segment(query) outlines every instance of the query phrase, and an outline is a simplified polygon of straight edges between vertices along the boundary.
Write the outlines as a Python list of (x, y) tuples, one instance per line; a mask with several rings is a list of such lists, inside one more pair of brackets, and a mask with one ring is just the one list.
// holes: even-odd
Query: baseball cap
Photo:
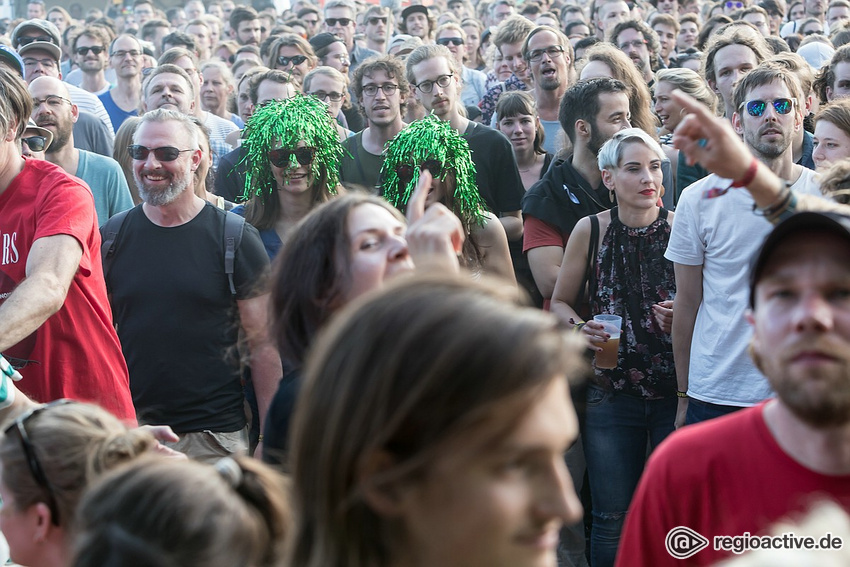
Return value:
[(43, 136), (46, 138), (45, 147), (45, 152), (49, 147), (53, 140), (53, 133), (49, 130), (45, 128), (38, 126), (31, 117), (24, 131), (31, 130), (36, 131), (38, 136)]
[(342, 40), (329, 32), (322, 32), (310, 38), (309, 42), (315, 52), (328, 46), (335, 42), (342, 42)]
[(13, 47), (19, 48), (19, 37), (25, 30), (35, 30), (41, 32), (46, 37), (50, 37), (52, 41), (57, 47), (61, 45), (61, 35), (57, 27), (52, 23), (46, 20), (40, 19), (32, 19), (24, 21), (17, 25), (12, 33), (11, 40)]
[(409, 15), (416, 13), (421, 13), (427, 16), (429, 15), (428, 8), (423, 5), (411, 5), (406, 8), (402, 11), (401, 16), (402, 21), (406, 20)]
[(18, 54), (23, 58), (25, 54), (31, 51), (38, 50), (46, 51), (51, 54), (53, 58), (60, 62), (61, 58), (61, 50), (59, 46), (50, 42), (40, 41), (36, 41), (23, 46), (18, 49)]
[(15, 70), (19, 72), (22, 78), (24, 75), (24, 65), (21, 56), (11, 48), (0, 43), (0, 58), (1, 58), (12, 66)]
[(850, 217), (837, 213), (808, 211), (794, 214), (789, 218), (777, 225), (767, 237), (764, 242), (752, 265), (750, 275), (750, 307), (753, 308), (755, 303), (755, 287), (761, 278), (766, 264), (770, 257), (786, 239), (801, 231), (815, 230), (832, 233), (845, 239), (850, 245)]
[(830, 62), (835, 52), (834, 48), (822, 42), (812, 42), (800, 47), (796, 52), (805, 59), (810, 66), (816, 71), (820, 69), (826, 64)]

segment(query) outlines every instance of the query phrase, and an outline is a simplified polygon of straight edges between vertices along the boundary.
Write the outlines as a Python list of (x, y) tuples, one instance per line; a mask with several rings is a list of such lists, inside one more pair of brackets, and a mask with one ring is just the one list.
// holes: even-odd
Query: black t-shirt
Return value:
[(469, 144), (472, 160), (476, 168), (476, 175), (479, 192), (491, 212), (496, 215), (520, 210), (523, 196), (525, 191), (516, 163), (510, 142), (503, 133), (471, 120), (463, 136)]
[(139, 420), (148, 423), (170, 425), (177, 433), (207, 430), (223, 432), (240, 430), (246, 424), (242, 390), (234, 348), (237, 342), (238, 316), (235, 300), (256, 296), (256, 284), (268, 270), (269, 261), (256, 229), (246, 223), (240, 244), (236, 252), (233, 278), (237, 292), (236, 297), (231, 294), (224, 264), (224, 221), (226, 212), (207, 204), (194, 219), (178, 227), (161, 227), (152, 223), (138, 206), (129, 213), (114, 246), (114, 256), (105, 282), (111, 296), (114, 319), (130, 373), (130, 386)]
[(365, 150), (362, 143), (362, 131), (348, 138), (343, 143), (343, 153), (340, 163), (340, 182), (357, 184), (363, 186), (371, 192), (377, 194), (381, 194), (380, 179), (380, 172), (384, 162), (384, 155), (374, 155)]

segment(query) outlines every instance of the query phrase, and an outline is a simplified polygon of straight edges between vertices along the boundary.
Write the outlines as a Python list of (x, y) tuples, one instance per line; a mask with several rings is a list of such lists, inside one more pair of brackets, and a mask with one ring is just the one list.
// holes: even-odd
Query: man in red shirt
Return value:
[[(39, 402), (47, 402), (59, 398), (69, 398), (97, 403), (121, 418), (135, 422), (135, 412), (130, 394), (127, 368), (113, 324), (104, 282), (99, 248), (101, 243), (91, 191), (84, 183), (49, 162), (21, 158), (21, 138), (32, 110), (33, 102), (25, 84), (18, 75), (0, 67), (0, 124), (4, 137), (0, 144), (0, 322), (0, 349), (24, 377), (17, 385), (26, 395)], [(70, 104), (70, 100), (57, 99), (55, 104)]]
[(773, 230), (766, 240), (752, 271), (749, 320), (754, 329), (750, 354), (775, 391), (777, 397), (752, 408), (679, 430), (652, 454), (633, 500), (620, 544), (617, 565), (682, 565), (712, 565), (723, 557), (750, 548), (767, 547), (783, 549), (794, 544), (793, 538), (765, 538), (769, 526), (783, 518), (802, 514), (821, 499), (830, 499), (850, 511), (850, 216), (809, 212), (796, 214)]

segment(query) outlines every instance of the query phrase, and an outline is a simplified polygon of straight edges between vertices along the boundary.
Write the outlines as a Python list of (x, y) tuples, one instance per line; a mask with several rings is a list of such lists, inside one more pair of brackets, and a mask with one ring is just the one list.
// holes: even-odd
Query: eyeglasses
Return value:
[(390, 83), (386, 83), (381, 85), (377, 85), (371, 84), (363, 86), (362, 91), (363, 94), (371, 97), (376, 95), (379, 89), (383, 92), (384, 95), (389, 96), (393, 95), (397, 91), (399, 87), (397, 84)]
[(132, 58), (138, 58), (141, 54), (140, 52), (135, 50), (125, 51), (119, 51), (113, 52), (111, 56), (120, 59), (122, 59), (128, 55)]
[(323, 101), (329, 100), (333, 102), (339, 102), (344, 97), (343, 93), (337, 92), (328, 92), (320, 90), (314, 92), (306, 93), (314, 96), (319, 99)]
[(38, 36), (36, 37), (26, 37), (18, 39), (18, 47), (24, 46), (34, 42), (45, 42), (52, 43), (53, 41), (52, 37), (48, 36)]
[(46, 145), (46, 136), (32, 136), (25, 138), (21, 138), (21, 141), (27, 145), (30, 150), (36, 152), (40, 152), (44, 150)]
[(388, 19), (387, 17), (372, 17), (368, 18), (368, 24), (372, 25), (376, 25), (380, 23), (385, 24), (387, 23)]
[(460, 46), (464, 44), (464, 40), (461, 38), (452, 37), (448, 38), (443, 38), (437, 39), (436, 43), (439, 45), (446, 46), (451, 45), (456, 46)]
[(803, 33), (804, 36), (808, 36), (816, 34), (822, 34), (824, 33), (822, 29), (816, 29), (812, 30), (808, 30), (804, 32)]
[[(396, 166), (395, 171), (401, 184), (406, 185), (410, 183), (413, 178), (417, 167), (411, 164), (400, 164)], [(427, 169), (433, 177), (437, 178), (443, 176), (443, 165), (440, 161), (433, 159), (422, 161), (418, 168), (420, 170)]]
[(297, 66), (307, 61), (307, 57), (303, 55), (297, 55), (292, 57), (280, 56), (277, 59), (277, 64), (281, 66), (286, 67), (290, 65)]
[(86, 46), (84, 47), (79, 47), (75, 49), (75, 53), (78, 55), (84, 56), (88, 54), (89, 51), (93, 52), (95, 55), (99, 55), (105, 50), (105, 46)]
[(64, 103), (73, 104), (71, 100), (57, 95), (50, 95), (43, 99), (32, 98), (34, 109), (38, 109), (41, 105), (46, 103), (48, 107), (52, 108), (56, 108), (60, 107)]
[(633, 40), (631, 41), (622, 43), (618, 45), (618, 46), (621, 51), (625, 51), (629, 49), (629, 48), (633, 48), (638, 49), (647, 45), (647, 40)]
[(27, 58), (23, 59), (25, 67), (34, 67), (39, 64), (45, 68), (51, 69), (57, 66), (57, 61), (54, 59), (43, 59)]
[(315, 156), (316, 148), (310, 147), (303, 147), (293, 150), (282, 148), (269, 151), (268, 156), (271, 164), (277, 167), (282, 168), (288, 167), (291, 162), (291, 157), (294, 155), (298, 164), (305, 166), (311, 164)]
[(768, 104), (772, 104), (776, 112), (781, 115), (785, 115), (789, 114), (797, 102), (797, 98), (779, 98), (772, 101), (758, 100), (749, 101), (741, 104), (739, 109), (746, 107), (747, 113), (751, 116), (756, 117), (760, 117), (765, 113)]
[(744, 7), (744, 3), (740, 1), (726, 1), (724, 5), (725, 5), (725, 8), (730, 9), (741, 9)]
[(353, 21), (352, 19), (348, 18), (329, 18), (325, 20), (327, 27), (334, 27), (338, 25), (345, 27), (349, 26)]
[(51, 513), (51, 522), (58, 527), (60, 518), (58, 506), (54, 491), (36, 454), (36, 450), (29, 437), (25, 426), (28, 420), (45, 410), (52, 407), (74, 403), (70, 400), (60, 399), (43, 405), (38, 406), (23, 414), (16, 419), (5, 429), (4, 433), (7, 437), (13, 430), (17, 431), (21, 440), (22, 449), (26, 458), (29, 470), (37, 484), (47, 492), (47, 505)]
[(563, 46), (551, 46), (544, 49), (536, 49), (528, 53), (527, 57), (530, 62), (537, 62), (541, 61), (544, 54), (546, 54), (549, 58), (553, 60), (560, 57), (565, 51)]
[(414, 86), (424, 93), (431, 93), (435, 84), (442, 88), (447, 88), (451, 82), (453, 77), (453, 73), (439, 76), (436, 80), (430, 81), (424, 81)]
[(168, 146), (155, 148), (150, 148), (140, 145), (131, 145), (127, 147), (130, 157), (135, 160), (146, 160), (152, 151), (156, 159), (161, 162), (168, 162), (175, 161), (179, 157), (181, 153), (198, 151), (194, 149), (187, 149), (181, 150), (175, 147)]

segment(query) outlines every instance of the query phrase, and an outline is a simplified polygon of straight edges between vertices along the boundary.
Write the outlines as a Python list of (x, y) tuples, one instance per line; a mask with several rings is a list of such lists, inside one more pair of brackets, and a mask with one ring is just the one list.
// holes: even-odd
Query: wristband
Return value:
[(745, 187), (749, 185), (754, 179), (756, 175), (758, 168), (758, 160), (754, 157), (753, 157), (749, 167), (744, 176), (744, 177), (739, 180), (736, 180), (731, 183), (731, 187), (738, 188)]
[(681, 391), (677, 390), (677, 397), (682, 398), (687, 398), (689, 397), (686, 391)]

